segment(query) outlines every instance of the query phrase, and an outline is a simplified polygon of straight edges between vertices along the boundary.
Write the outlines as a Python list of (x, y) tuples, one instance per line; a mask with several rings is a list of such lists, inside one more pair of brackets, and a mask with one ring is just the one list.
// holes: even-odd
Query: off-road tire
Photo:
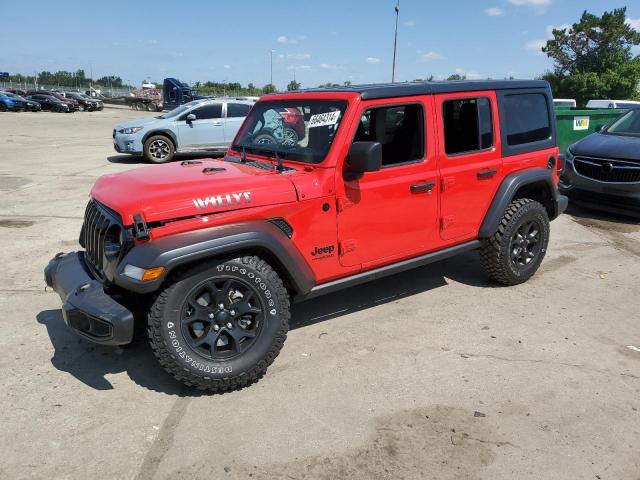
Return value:
[[(492, 280), (505, 285), (516, 285), (526, 281), (535, 274), (545, 255), (548, 245), (550, 230), (548, 215), (543, 205), (534, 200), (525, 198), (512, 201), (507, 207), (497, 230), (491, 237), (484, 239), (480, 252), (481, 265), (486, 273)], [(537, 253), (528, 265), (518, 267), (511, 259), (512, 240), (522, 225), (531, 221), (536, 223), (540, 226), (539, 239), (540, 245)]]
[[(153, 135), (146, 140), (143, 147), (143, 155), (146, 160), (153, 163), (157, 163), (157, 164), (170, 162), (173, 158), (175, 154), (175, 147), (172, 140), (166, 136), (162, 135)], [(152, 149), (156, 144), (153, 142), (161, 142), (166, 145), (168, 152), (164, 157), (160, 158), (156, 155), (153, 154)]]
[[(160, 364), (177, 380), (188, 386), (213, 392), (222, 392), (240, 389), (257, 381), (263, 376), (282, 348), (289, 328), (290, 312), (290, 297), (280, 277), (270, 265), (256, 255), (216, 259), (180, 272), (173, 277), (155, 299), (148, 314), (148, 335), (151, 347)], [(248, 349), (228, 359), (217, 359), (206, 357), (191, 345), (180, 322), (184, 319), (184, 308), (190, 295), (208, 281), (233, 279), (256, 288), (253, 296), (258, 295), (260, 304), (264, 307), (263, 322), (260, 330)]]

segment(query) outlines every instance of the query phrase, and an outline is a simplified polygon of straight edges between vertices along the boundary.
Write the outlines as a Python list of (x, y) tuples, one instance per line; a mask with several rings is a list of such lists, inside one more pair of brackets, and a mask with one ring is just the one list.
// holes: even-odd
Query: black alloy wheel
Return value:
[(185, 340), (192, 350), (208, 360), (216, 361), (230, 359), (249, 350), (261, 333), (265, 319), (265, 308), (255, 288), (249, 284), (236, 278), (218, 277), (196, 286), (188, 295), (181, 312), (181, 327)]

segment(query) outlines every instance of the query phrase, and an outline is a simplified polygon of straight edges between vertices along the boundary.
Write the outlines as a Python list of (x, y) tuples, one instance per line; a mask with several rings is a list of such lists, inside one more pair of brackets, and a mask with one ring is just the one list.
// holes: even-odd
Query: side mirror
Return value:
[(360, 173), (371, 172), (380, 170), (382, 165), (382, 145), (378, 142), (362, 141), (364, 142), (353, 142), (349, 150), (346, 162), (349, 172)]
[(191, 113), (186, 116), (186, 123), (190, 124), (192, 122), (196, 120), (196, 115), (192, 113)]

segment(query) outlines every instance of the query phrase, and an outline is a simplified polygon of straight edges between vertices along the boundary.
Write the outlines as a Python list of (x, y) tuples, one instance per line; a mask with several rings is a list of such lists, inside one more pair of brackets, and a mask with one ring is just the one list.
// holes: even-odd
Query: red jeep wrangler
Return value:
[[(117, 346), (133, 341), (135, 309), (144, 309), (150, 344), (162, 366), (180, 382), (202, 389), (221, 391), (240, 388), (261, 378), (282, 348), (289, 326), (291, 300), (309, 298), (424, 265), (469, 250), (479, 250), (482, 265), (490, 278), (505, 285), (521, 284), (534, 274), (543, 260), (549, 240), (549, 221), (564, 211), (568, 200), (557, 193), (557, 145), (550, 86), (544, 81), (468, 81), (356, 86), (264, 96), (252, 109), (223, 160), (193, 160), (133, 170), (100, 178), (93, 188), (80, 235), (82, 251), (56, 255), (45, 270), (46, 282), (62, 297), (64, 321), (86, 340)], [(296, 109), (306, 129), (297, 142), (285, 142), (272, 118)]]

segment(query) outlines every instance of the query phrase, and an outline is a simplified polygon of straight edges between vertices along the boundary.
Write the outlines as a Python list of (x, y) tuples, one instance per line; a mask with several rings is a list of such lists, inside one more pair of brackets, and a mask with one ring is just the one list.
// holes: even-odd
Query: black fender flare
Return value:
[[(265, 251), (280, 264), (273, 267), (284, 269), (295, 294), (307, 293), (316, 284), (313, 272), (299, 251), (283, 231), (269, 221), (251, 221), (202, 229), (161, 238), (136, 246), (127, 253), (117, 267), (114, 283), (124, 289), (138, 293), (148, 293), (157, 290), (172, 271), (181, 266), (196, 261), (236, 252), (257, 249)], [(165, 267), (166, 271), (161, 277), (154, 281), (143, 282), (124, 275), (124, 269), (127, 264), (145, 269), (155, 267)]]
[(176, 150), (178, 149), (178, 144), (177, 137), (175, 133), (168, 129), (157, 129), (149, 132), (144, 135), (142, 139), (142, 143), (143, 147), (149, 137), (156, 135), (163, 135), (169, 137), (172, 141)]
[(494, 234), (498, 227), (508, 205), (514, 198), (519, 189), (528, 185), (543, 183), (547, 188), (551, 199), (552, 207), (552, 211), (549, 216), (551, 221), (562, 213), (566, 208), (568, 202), (567, 197), (559, 194), (553, 178), (552, 171), (548, 169), (538, 168), (531, 168), (525, 170), (514, 172), (505, 177), (497, 191), (481, 225), (478, 235), (479, 238), (487, 238)]

